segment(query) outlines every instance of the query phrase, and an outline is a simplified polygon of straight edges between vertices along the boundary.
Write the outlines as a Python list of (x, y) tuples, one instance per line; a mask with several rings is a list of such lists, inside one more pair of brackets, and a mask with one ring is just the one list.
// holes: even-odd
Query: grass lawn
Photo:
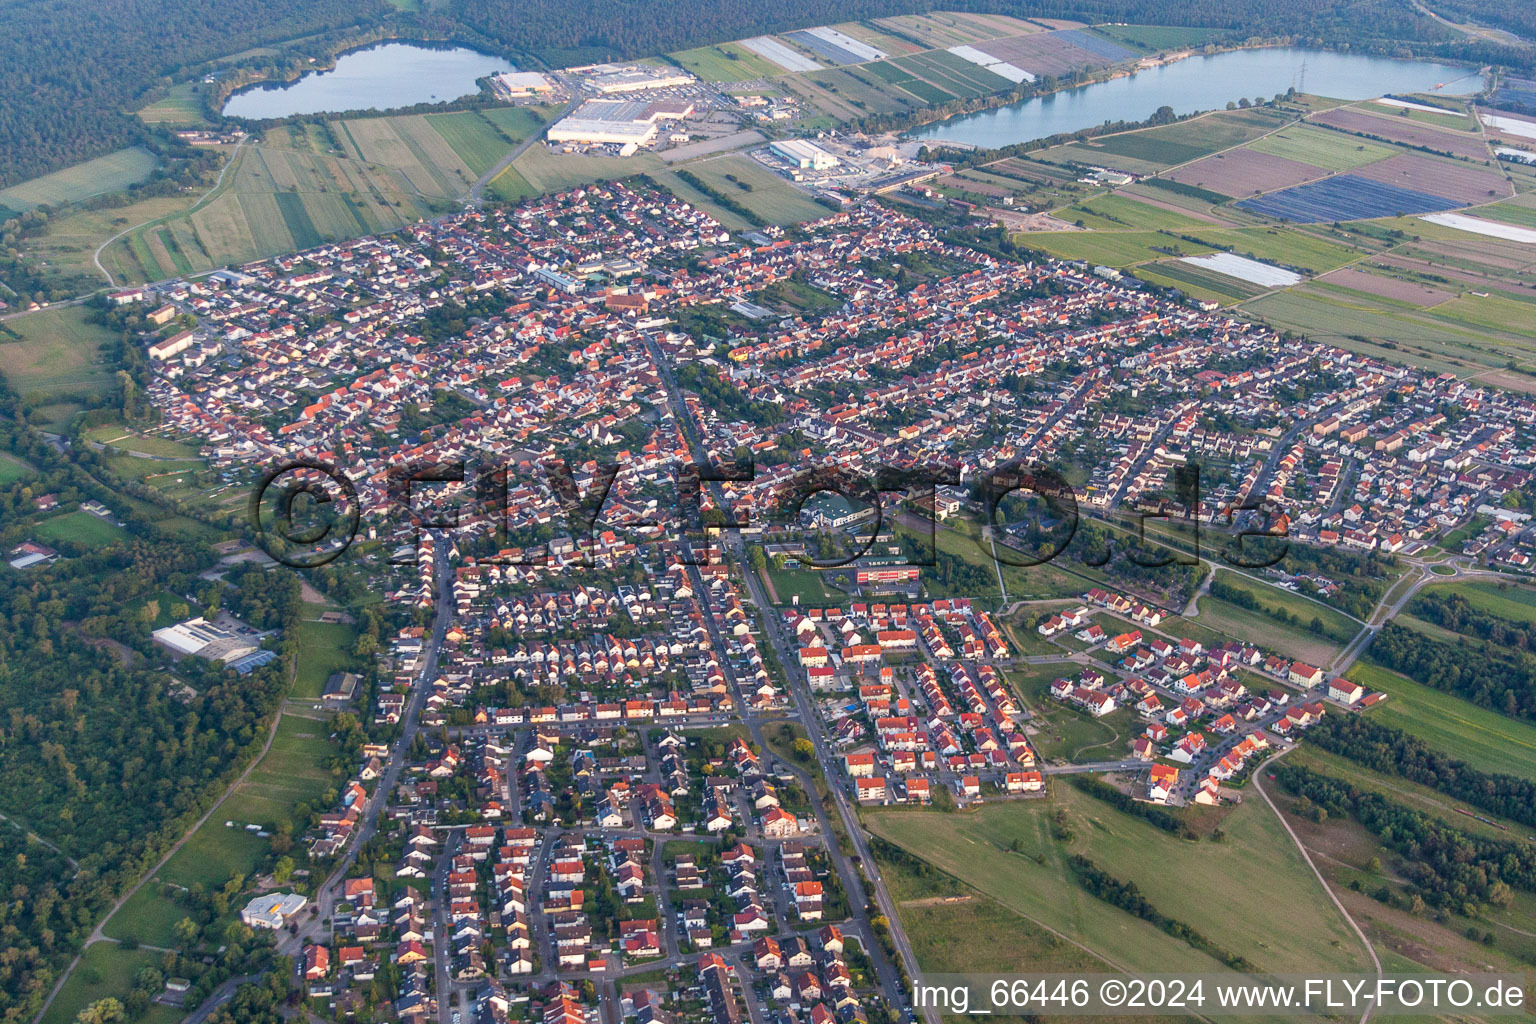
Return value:
[(32, 474), (34, 470), (25, 463), (9, 455), (0, 454), (0, 486), (8, 486)]
[(1536, 725), (1517, 721), (1429, 687), (1366, 659), (1357, 662), (1348, 672), (1349, 678), (1370, 688), (1388, 693), (1389, 699), (1369, 712), (1386, 723), (1411, 733), (1481, 770), (1536, 778)]
[(157, 165), (157, 158), (145, 148), (130, 147), (0, 190), (0, 204), (13, 210), (24, 211), (43, 204), (54, 206), (81, 201), (94, 196), (122, 190), (147, 178)]
[(318, 700), (322, 695), (326, 681), (333, 672), (356, 667), (351, 651), (356, 641), (356, 633), (353, 626), (343, 623), (326, 623), (303, 621), (298, 628), (299, 652), (297, 674), (292, 694), (296, 699)]
[(1520, 586), (1490, 581), (1473, 580), (1448, 584), (1432, 584), (1425, 587), (1421, 594), (1434, 593), (1447, 595), (1456, 594), (1466, 599), (1470, 605), (1481, 611), (1536, 626), (1536, 591)]
[(15, 317), (4, 323), (5, 333), (0, 333), (0, 371), (17, 391), (25, 396), (34, 392), (67, 391), (76, 392), (100, 392), (111, 380), (112, 374), (102, 362), (101, 346), (112, 341), (111, 332), (85, 320), (86, 312), (82, 307), (56, 307)]
[[(111, 997), (124, 998), (130, 990), (135, 974), (145, 966), (160, 966), (161, 954), (150, 950), (124, 950), (115, 944), (100, 942), (88, 948), (78, 966), (70, 975), (42, 1019), (42, 1024), (72, 1024), (82, 1010), (96, 1000)], [(152, 1004), (146, 1014), (136, 1020), (150, 1024), (169, 1024), (180, 1019), (183, 1014), (171, 1008)]]
[[(1041, 730), (1030, 738), (1043, 760), (1062, 759), (1069, 762), (1115, 759), (1125, 754), (1125, 748), (1133, 734), (1139, 732), (1139, 721), (1129, 708), (1121, 708), (1101, 719), (1046, 697), (1035, 704), (1041, 715), (1030, 723)], [(1063, 664), (1058, 675), (1073, 676), (1078, 665)]]
[(1294, 660), (1301, 660), (1311, 664), (1327, 664), (1342, 650), (1343, 644), (1331, 641), (1328, 637), (1316, 634), (1306, 625), (1294, 626), (1283, 623), (1261, 612), (1246, 609), (1205, 594), (1200, 600), (1198, 622), (1218, 630), (1232, 637)]
[[(968, 814), (870, 814), (867, 819), (873, 831), (962, 879), (1007, 907), (1079, 941), (1119, 965), (1135, 970), (1224, 970), (1207, 955), (1086, 894), (1070, 878), (1064, 861), (1068, 852), (1082, 852), (1111, 874), (1134, 882), (1159, 910), (1196, 928), (1219, 945), (1269, 970), (1362, 970), (1365, 955), (1267, 806), (1261, 800), (1246, 801), (1224, 817), (1225, 844), (1184, 841), (1064, 785), (1054, 786), (1052, 800), (990, 804)], [(1052, 814), (1059, 808), (1073, 837), (1066, 844), (1052, 837)]]
[(35, 537), (45, 543), (60, 541), (70, 541), (91, 547), (105, 546), (127, 537), (121, 528), (86, 512), (79, 510), (38, 521), (33, 531)]
[(663, 166), (660, 157), (650, 152), (642, 152), (622, 161), (612, 158), (552, 152), (547, 145), (540, 143), (531, 146), (511, 164), (529, 184), (536, 194), (634, 174), (653, 173)]
[(160, 457), (180, 459), (194, 459), (198, 457), (198, 447), (159, 436), (151, 436), (135, 432), (119, 423), (99, 425), (86, 430), (85, 435), (89, 440), (131, 452)]

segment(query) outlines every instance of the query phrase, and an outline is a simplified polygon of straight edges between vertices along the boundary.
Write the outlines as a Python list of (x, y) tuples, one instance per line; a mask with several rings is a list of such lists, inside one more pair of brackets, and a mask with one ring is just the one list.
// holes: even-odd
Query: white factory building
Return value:
[(547, 94), (553, 92), (553, 85), (544, 75), (537, 72), (507, 72), (495, 76), (495, 81), (506, 94), (511, 97)]
[(552, 126), (547, 133), (548, 142), (555, 143), (646, 145), (655, 139), (662, 121), (683, 119), (693, 112), (693, 104), (685, 100), (665, 100), (654, 102), (643, 100), (604, 100), (594, 99), (584, 103), (575, 111)]
[(695, 81), (694, 77), (686, 72), (640, 67), (630, 67), (601, 71), (590, 78), (590, 85), (601, 94), (608, 95), (690, 85)]
[(838, 166), (839, 162), (838, 158), (815, 144), (804, 140), (794, 139), (770, 142), (770, 149), (775, 155), (787, 161), (792, 165), (801, 169), (826, 170)]

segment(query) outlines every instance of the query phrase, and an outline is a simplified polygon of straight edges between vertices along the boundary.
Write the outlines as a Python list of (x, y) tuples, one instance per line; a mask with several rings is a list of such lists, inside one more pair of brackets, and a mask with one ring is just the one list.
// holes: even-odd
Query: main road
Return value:
[[(823, 767), (829, 791), (857, 857), (868, 870), (861, 875), (849, 861), (831, 828), (812, 779), (806, 787), (827, 840), (828, 855), (839, 873), (862, 928), (874, 941), (865, 944), (892, 1009), (898, 1011), (910, 1008), (909, 996), (902, 988), (900, 977), (888, 960), (866, 912), (865, 877), (873, 894), (874, 902), (888, 922), (890, 936), (911, 977), (918, 973), (918, 960), (900, 922), (895, 904), (880, 875), (865, 835), (847, 795), (831, 768), (835, 762), (811, 700), (809, 684), (798, 672), (797, 648), (786, 637), (782, 620), (751, 567), (740, 534), (729, 533), (723, 543), (729, 557), (740, 567), (752, 602), (763, 617), (767, 637), (788, 680), (801, 723), (814, 746), (817, 763)], [(669, 406), (687, 441), (698, 467), (709, 466), (708, 451), (695, 430), (670, 363), (653, 340), (647, 339), (648, 349), (667, 393)], [(717, 629), (712, 614), (705, 622), (719, 653), (743, 716), (756, 743), (766, 749), (757, 717), (749, 713)], [(938, 1010), (927, 1006), (922, 1011), (928, 1024), (941, 1024)], [(718, 507), (726, 508), (723, 489), (718, 483), (710, 485)], [(702, 601), (705, 592), (696, 566), (689, 571)]]

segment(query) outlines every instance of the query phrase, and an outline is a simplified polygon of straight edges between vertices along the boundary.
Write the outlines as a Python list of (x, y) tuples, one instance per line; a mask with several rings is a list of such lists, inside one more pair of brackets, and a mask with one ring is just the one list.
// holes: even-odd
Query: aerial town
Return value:
[[(1324, 716), (1354, 714), (1386, 698), (1345, 677), (1364, 640), (1323, 666), (1285, 649), (1164, 632), (1164, 619), (1192, 612), (1206, 589), (1186, 566), (1128, 561), (1137, 548), (1109, 524), (1163, 524), (1169, 552), (1194, 530), (1219, 548), (1284, 540), (1312, 569), (1228, 559), (1243, 572), (1319, 602), (1334, 597), (1362, 558), (1409, 557), (1456, 530), (1465, 553), (1516, 571), (1529, 565), (1536, 531), (1501, 499), (1529, 481), (1536, 401), (1295, 339), (1080, 264), (993, 256), (894, 206), (864, 199), (795, 230), (765, 229), (744, 247), (706, 214), (642, 180), (593, 186), (177, 282), (116, 292), (111, 301), (181, 327), (150, 343), (151, 399), (176, 434), (195, 438), (231, 487), (286, 459), (335, 468), (354, 484), (362, 545), (344, 558), (376, 559), (391, 604), (415, 615), (377, 651), (374, 688), (339, 679), (326, 695), (375, 730), (338, 801), (303, 839), (310, 864), (333, 866), (319, 891), (257, 895), (243, 915), (299, 958), (305, 996), (330, 1015), (360, 1011), (386, 982), (396, 1020), (496, 1020), (880, 1023), (914, 1015), (903, 981), (911, 952), (856, 815), (865, 808), (1039, 800), (1066, 776), (1093, 773), (1145, 805), (1221, 805), (1265, 758), (1295, 746)], [(1006, 494), (983, 513), (984, 482), (1026, 465), (1070, 481), (1086, 543), (1118, 549), (1106, 566), (1059, 537), (1063, 517)], [(1037, 749), (1044, 710), (1097, 719), (1128, 708), (1140, 724), (1129, 744), (1073, 761)], [(1058, 601), (1010, 599), (1011, 561), (1052, 538), (1062, 565), (1106, 567), (1068, 580)], [(853, 481), (883, 469), (927, 472), (926, 492), (908, 482), (847, 490), (803, 474), (813, 464)], [(156, 638), (219, 658), (233, 642), (198, 620)], [(430, 477), (401, 502), (401, 467), (459, 465), (469, 474)], [(498, 471), (506, 492), (487, 504), (473, 477)], [(953, 523), (978, 516), (989, 529), (966, 536)]]

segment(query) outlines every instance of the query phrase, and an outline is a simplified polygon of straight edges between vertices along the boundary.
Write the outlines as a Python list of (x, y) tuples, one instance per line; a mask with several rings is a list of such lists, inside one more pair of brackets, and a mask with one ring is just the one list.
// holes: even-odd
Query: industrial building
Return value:
[(230, 663), (257, 652), (259, 648), (257, 643), (220, 626), (208, 622), (201, 616), (174, 625), (155, 630), (152, 634), (154, 640), (174, 653), (199, 657), (206, 660)]
[(587, 83), (600, 94), (609, 95), (689, 85), (696, 81), (691, 74), (679, 70), (634, 66), (602, 65), (590, 69), (593, 73)]
[(548, 94), (554, 92), (554, 86), (544, 75), (536, 72), (510, 72), (496, 75), (494, 79), (497, 86), (509, 97), (522, 97)]
[(770, 142), (770, 150), (777, 156), (799, 169), (826, 170), (839, 166), (838, 158), (815, 144), (804, 140), (783, 140)]
[(547, 138), (552, 143), (604, 144), (641, 146), (651, 143), (658, 133), (660, 122), (685, 118), (693, 112), (693, 104), (685, 100), (666, 100), (655, 102), (640, 100), (606, 100), (594, 99), (584, 103), (575, 111), (548, 129)]

